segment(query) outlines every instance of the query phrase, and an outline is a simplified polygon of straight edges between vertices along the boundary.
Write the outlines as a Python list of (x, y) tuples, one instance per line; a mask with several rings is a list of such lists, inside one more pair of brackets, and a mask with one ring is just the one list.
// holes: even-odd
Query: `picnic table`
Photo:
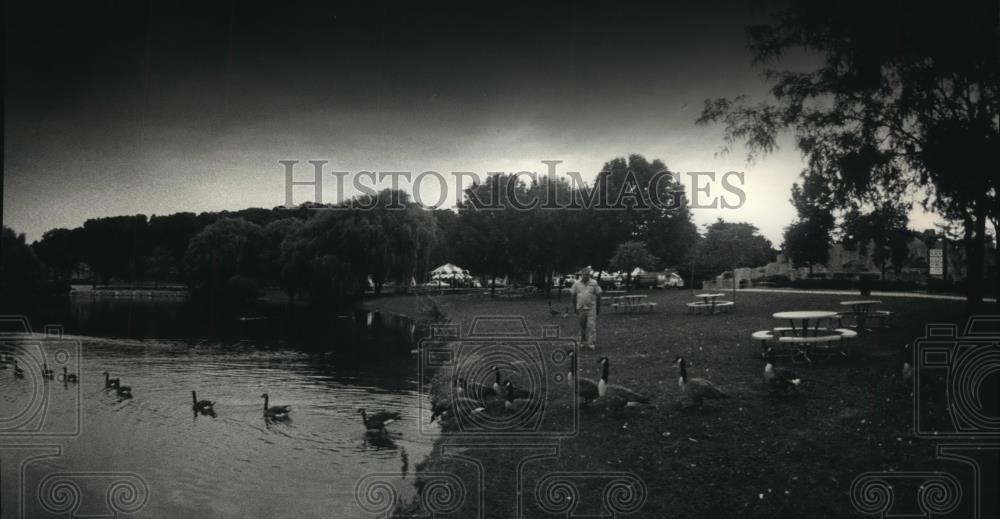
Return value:
[(781, 319), (789, 321), (792, 334), (799, 337), (804, 337), (809, 335), (810, 329), (810, 322), (813, 320), (812, 335), (816, 336), (819, 330), (819, 325), (822, 320), (827, 319), (835, 318), (838, 314), (832, 311), (820, 311), (813, 310), (809, 311), (786, 311), (774, 313), (773, 317), (777, 319)]
[(619, 311), (630, 312), (638, 310), (647, 310), (651, 311), (655, 308), (656, 303), (642, 301), (649, 296), (643, 295), (637, 295), (631, 294), (614, 297), (613, 309), (617, 314)]
[(857, 332), (872, 331), (866, 327), (867, 318), (872, 315), (874, 306), (881, 304), (882, 302), (878, 300), (851, 300), (839, 302), (844, 306), (850, 306), (852, 309), (850, 313), (855, 316), (857, 322), (856, 325)]
[(717, 299), (725, 295), (721, 293), (701, 293), (694, 296), (702, 300), (701, 301), (690, 303), (688, 303), (688, 307), (700, 310), (702, 309), (706, 309), (709, 315), (717, 313), (717, 310), (724, 307), (730, 307), (735, 304), (730, 301), (721, 301)]
[[(813, 362), (812, 356), (822, 355), (826, 359), (838, 353), (846, 357), (848, 353), (848, 342), (858, 335), (855, 331), (847, 329), (832, 329), (818, 326), (825, 319), (835, 319), (840, 315), (836, 312), (828, 311), (786, 311), (773, 314), (774, 318), (787, 320), (791, 324), (791, 328), (783, 327), (774, 328), (774, 334), (764, 331), (754, 333), (753, 338), (761, 341), (764, 348), (768, 340), (773, 340), (776, 334), (780, 344), (791, 347), (788, 351), (791, 355), (793, 363), (798, 359), (802, 359), (808, 362)], [(792, 332), (792, 336), (783, 336), (788, 331)], [(822, 331), (823, 335), (818, 334)]]

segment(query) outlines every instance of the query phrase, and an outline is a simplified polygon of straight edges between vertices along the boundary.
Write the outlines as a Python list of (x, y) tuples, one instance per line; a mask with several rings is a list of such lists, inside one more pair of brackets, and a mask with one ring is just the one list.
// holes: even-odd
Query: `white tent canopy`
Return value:
[(635, 269), (629, 274), (633, 277), (639, 276), (646, 273), (646, 271), (639, 267), (635, 267)]
[(446, 263), (436, 268), (430, 272), (432, 279), (462, 279), (471, 277), (470, 273), (466, 270), (451, 263)]

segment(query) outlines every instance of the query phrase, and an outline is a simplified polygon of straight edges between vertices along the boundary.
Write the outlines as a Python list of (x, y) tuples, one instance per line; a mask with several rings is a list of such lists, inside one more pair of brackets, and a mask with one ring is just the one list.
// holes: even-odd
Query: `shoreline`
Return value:
[[(417, 497), (445, 474), (456, 475), (466, 495), (457, 516), (543, 517), (551, 474), (592, 474), (592, 480), (570, 482), (580, 500), (574, 514), (608, 513), (607, 503), (601, 503), (603, 480), (613, 474), (638, 478), (631, 488), (645, 497), (634, 517), (699, 516), (803, 516), (854, 517), (858, 514), (847, 497), (853, 477), (871, 470), (903, 470), (934, 462), (933, 443), (913, 436), (910, 392), (899, 379), (899, 346), (922, 336), (926, 323), (953, 320), (964, 330), (964, 305), (949, 299), (889, 298), (880, 306), (900, 316), (893, 328), (860, 337), (855, 344), (858, 357), (819, 365), (794, 367), (805, 378), (802, 397), (776, 398), (763, 385), (759, 347), (750, 337), (751, 332), (779, 325), (770, 314), (784, 310), (836, 309), (847, 293), (739, 291), (735, 312), (716, 316), (688, 315), (684, 311), (690, 291), (641, 291), (659, 304), (653, 314), (613, 314), (608, 307), (599, 317), (598, 350), (580, 352), (579, 375), (596, 380), (600, 375), (596, 359), (606, 354), (611, 360), (611, 384), (620, 384), (652, 397), (652, 404), (616, 415), (599, 408), (581, 408), (578, 433), (558, 439), (546, 457), (531, 460), (522, 440), (498, 439), (491, 450), (464, 446), (445, 430), (426, 459), (416, 466)], [(545, 297), (502, 300), (458, 295), (435, 298), (464, 335), (472, 317), (489, 315), (524, 316), (532, 335), (538, 335), (542, 325), (558, 325), (564, 338), (574, 333), (575, 319), (552, 316)], [(676, 382), (675, 355), (684, 355), (694, 376), (709, 378), (731, 395), (729, 399), (707, 403), (703, 409), (685, 408)], [(421, 296), (395, 295), (363, 300), (361, 307), (427, 321), (419, 307)], [(440, 374), (432, 381), (431, 394), (449, 389)], [(552, 308), (561, 309), (569, 300), (552, 298)], [(413, 510), (419, 503), (406, 503), (400, 510)]]

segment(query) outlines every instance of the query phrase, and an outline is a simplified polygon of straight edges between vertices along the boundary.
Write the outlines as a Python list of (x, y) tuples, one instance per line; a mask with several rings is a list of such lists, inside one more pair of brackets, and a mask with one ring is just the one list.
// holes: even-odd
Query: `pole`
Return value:
[(735, 304), (736, 298), (737, 282), (736, 267), (734, 266), (732, 271), (733, 275), (733, 296), (732, 294), (733, 301)]

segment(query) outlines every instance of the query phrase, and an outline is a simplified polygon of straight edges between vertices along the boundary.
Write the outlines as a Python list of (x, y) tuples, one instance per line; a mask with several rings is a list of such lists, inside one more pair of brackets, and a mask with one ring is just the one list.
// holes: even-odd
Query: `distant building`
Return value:
[[(871, 277), (881, 276), (882, 272), (870, 257), (872, 248), (849, 250), (842, 244), (833, 244), (829, 250), (829, 260), (826, 265), (813, 265), (811, 276), (808, 267), (793, 265), (785, 254), (779, 254), (775, 261), (759, 267), (746, 267), (734, 269), (737, 282), (745, 286), (771, 276), (782, 276), (793, 280), (813, 278), (842, 279), (854, 279), (860, 276)], [(908, 243), (909, 256), (898, 272), (891, 266), (886, 266), (885, 279), (889, 281), (899, 280), (925, 285), (932, 279), (946, 279), (952, 282), (963, 280), (967, 274), (965, 249), (961, 242), (947, 241), (948, 246), (944, 254), (944, 276), (930, 276), (930, 249), (943, 247), (940, 241), (929, 246), (922, 238), (916, 237)], [(986, 242), (985, 272), (987, 280), (997, 276), (996, 254), (994, 243)], [(731, 274), (727, 272), (706, 283), (706, 287), (728, 288), (733, 284)]]

